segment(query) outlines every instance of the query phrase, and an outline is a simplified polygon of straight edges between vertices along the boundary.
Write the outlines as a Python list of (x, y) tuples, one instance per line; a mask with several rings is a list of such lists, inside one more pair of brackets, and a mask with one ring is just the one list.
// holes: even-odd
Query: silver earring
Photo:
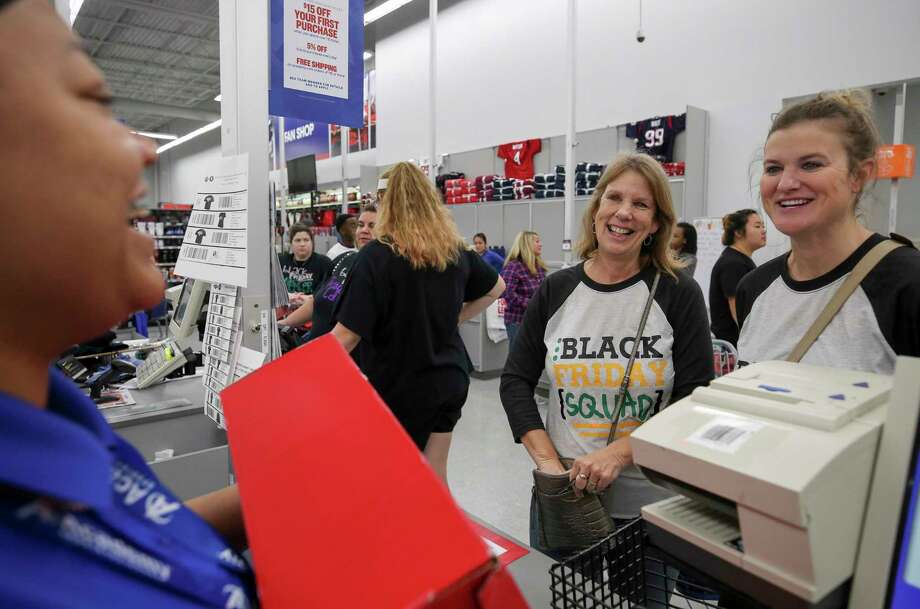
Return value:
[(643, 242), (643, 246), (647, 247), (651, 245), (653, 241), (653, 234), (649, 234)]

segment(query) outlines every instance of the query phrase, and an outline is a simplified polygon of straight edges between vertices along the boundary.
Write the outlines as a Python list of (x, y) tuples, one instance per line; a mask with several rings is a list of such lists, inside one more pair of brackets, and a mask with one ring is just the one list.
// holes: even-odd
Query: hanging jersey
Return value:
[(526, 179), (533, 178), (535, 172), (534, 169), (533, 158), (537, 153), (541, 151), (541, 140), (537, 139), (532, 139), (524, 141), (516, 142), (501, 145), (498, 149), (497, 156), (505, 160), (505, 176), (508, 178), (517, 178)]
[(674, 142), (678, 133), (682, 132), (685, 128), (686, 122), (686, 114), (676, 115), (648, 119), (627, 125), (626, 132), (627, 137), (636, 138), (637, 150), (650, 155), (663, 162), (672, 162)]

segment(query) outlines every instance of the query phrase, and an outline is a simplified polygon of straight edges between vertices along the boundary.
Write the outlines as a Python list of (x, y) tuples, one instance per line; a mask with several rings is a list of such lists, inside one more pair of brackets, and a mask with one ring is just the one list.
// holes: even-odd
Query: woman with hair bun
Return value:
[(766, 231), (760, 215), (754, 209), (742, 209), (723, 216), (723, 227), (722, 244), (726, 246), (712, 269), (709, 290), (709, 302), (711, 321), (711, 329), (716, 338), (737, 345), (739, 334), (735, 301), (738, 284), (745, 275), (757, 267), (751, 257), (754, 251), (764, 246), (766, 242)]
[[(776, 228), (791, 239), (791, 251), (766, 263), (745, 277), (738, 289), (737, 310), (740, 327), (739, 359), (749, 362), (786, 358), (858, 263), (880, 244), (895, 245), (861, 224), (856, 214), (862, 194), (874, 176), (879, 137), (871, 115), (868, 96), (864, 92), (822, 93), (815, 98), (787, 107), (775, 118), (765, 144), (760, 190), (763, 206)], [(897, 355), (920, 356), (920, 254), (904, 238), (892, 237), (905, 246), (889, 251), (863, 279), (800, 361), (892, 375)]]

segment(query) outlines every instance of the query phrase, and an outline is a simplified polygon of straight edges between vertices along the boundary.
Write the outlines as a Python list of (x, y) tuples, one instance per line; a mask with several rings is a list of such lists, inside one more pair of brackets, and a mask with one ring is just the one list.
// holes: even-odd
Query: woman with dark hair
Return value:
[(693, 278), (697, 264), (697, 234), (695, 228), (692, 224), (685, 222), (679, 222), (675, 227), (670, 246), (674, 253), (677, 259), (685, 264), (684, 271)]
[[(111, 607), (196, 609), (254, 606), (257, 598), (250, 568), (231, 546), (242, 547), (245, 541), (238, 492), (234, 486), (184, 503), (161, 482), (139, 452), (113, 431), (92, 400), (52, 364), (61, 352), (114, 326), (134, 311), (151, 308), (163, 299), (163, 279), (154, 262), (154, 240), (131, 227), (136, 201), (144, 194), (143, 171), (156, 162), (155, 144), (134, 135), (109, 112), (111, 94), (98, 70), (47, 0), (0, 1), (0, 115), (16, 118), (0, 122), (0, 254), (4, 260), (3, 289), (17, 296), (0, 302), (0, 500), (0, 607), (64, 607), (75, 609)], [(48, 238), (67, 251), (67, 273), (62, 273), (59, 257), (29, 245)], [(48, 324), (64, 300), (67, 306), (67, 324)], [(54, 167), (54, 180), (39, 179), (45, 167)]]
[(481, 232), (474, 235), (473, 242), (474, 249), (482, 258), (482, 259), (500, 274), (505, 262), (503, 257), (498, 253), (488, 248), (487, 238), (485, 234)]
[(291, 252), (279, 257), (282, 274), (289, 293), (291, 305), (298, 306), (304, 304), (306, 298), (312, 295), (317, 287), (325, 281), (332, 269), (332, 261), (326, 256), (315, 252), (313, 233), (306, 224), (297, 223), (290, 228)]
[(766, 245), (766, 232), (764, 223), (755, 209), (742, 209), (723, 216), (723, 227), (722, 244), (726, 246), (712, 269), (709, 290), (709, 303), (711, 319), (711, 332), (719, 339), (737, 345), (739, 333), (735, 301), (737, 287), (742, 278), (757, 267), (751, 257), (754, 251)]
[(374, 240), (360, 249), (336, 311), (337, 324), (332, 332), (349, 352), (359, 346), (361, 369), (428, 460), (434, 471), (447, 483), (447, 460), (453, 431), (467, 397), (471, 365), (458, 329), (459, 324), (484, 311), (504, 290), (504, 281), (474, 252), (468, 249), (432, 182), (414, 165), (402, 161), (386, 172), (387, 189), (379, 208)]
[(857, 264), (875, 248), (902, 245), (884, 255), (853, 291), (816, 341), (805, 352), (800, 361), (891, 375), (898, 355), (920, 356), (920, 253), (902, 237), (890, 240), (863, 227), (856, 213), (863, 192), (874, 178), (879, 137), (872, 118), (870, 97), (862, 92), (822, 93), (815, 98), (785, 108), (774, 121), (766, 141), (760, 190), (764, 207), (777, 229), (791, 239), (791, 251), (770, 261), (745, 277), (738, 289), (737, 308), (741, 331), (738, 347), (740, 360), (751, 362), (786, 358)]

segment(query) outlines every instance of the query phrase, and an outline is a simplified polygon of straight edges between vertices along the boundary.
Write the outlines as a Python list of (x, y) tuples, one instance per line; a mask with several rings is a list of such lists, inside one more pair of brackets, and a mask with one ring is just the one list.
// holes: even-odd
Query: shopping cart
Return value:
[(715, 376), (719, 377), (729, 373), (736, 369), (738, 364), (738, 352), (732, 344), (726, 341), (718, 339), (712, 339), (713, 359)]
[[(645, 531), (645, 523), (640, 519), (623, 527), (597, 544), (551, 567), (552, 609), (715, 609), (719, 607), (743, 607), (747, 609), (765, 609), (764, 605), (731, 591), (719, 589), (719, 585), (706, 575), (671, 557), (650, 544)], [(722, 595), (723, 605), (716, 600)]]

